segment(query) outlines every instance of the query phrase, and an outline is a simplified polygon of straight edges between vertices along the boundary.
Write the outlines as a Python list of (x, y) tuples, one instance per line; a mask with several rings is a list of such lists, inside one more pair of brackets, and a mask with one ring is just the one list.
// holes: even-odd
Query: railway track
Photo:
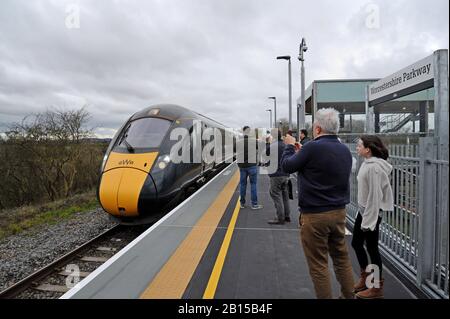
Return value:
[(0, 293), (0, 299), (26, 298), (27, 299), (52, 299), (60, 297), (78, 282), (87, 276), (143, 232), (151, 225), (128, 227), (121, 225), (116, 225), (56, 260), (9, 287)]
[[(155, 222), (165, 214), (161, 212), (161, 215), (155, 216), (154, 220), (151, 224), (135, 226), (127, 226), (119, 224), (107, 230), (75, 249), (4, 290), (0, 292), (0, 299), (55, 299), (60, 297), (76, 284), (87, 276), (147, 229)], [(209, 176), (203, 183), (205, 183), (217, 174), (225, 170), (229, 165), (227, 164), (220, 168), (215, 170), (213, 175)], [(186, 194), (186, 198), (196, 192), (198, 188)]]

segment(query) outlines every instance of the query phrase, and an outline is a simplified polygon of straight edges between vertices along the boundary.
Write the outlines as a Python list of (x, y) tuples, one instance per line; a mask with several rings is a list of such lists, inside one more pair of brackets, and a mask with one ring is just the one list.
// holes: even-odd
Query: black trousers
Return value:
[[(362, 231), (361, 226), (362, 220), (362, 216), (358, 213), (355, 223), (353, 233), (352, 246), (355, 251), (361, 269), (365, 270), (368, 265), (369, 265), (367, 253), (368, 253), (371, 263), (377, 265), (380, 271), (380, 279), (382, 274), (382, 262), (381, 257), (379, 251), (378, 243), (379, 239), (379, 226), (381, 222), (381, 215), (378, 219), (376, 227), (373, 231)], [(367, 252), (364, 246), (366, 243)]]

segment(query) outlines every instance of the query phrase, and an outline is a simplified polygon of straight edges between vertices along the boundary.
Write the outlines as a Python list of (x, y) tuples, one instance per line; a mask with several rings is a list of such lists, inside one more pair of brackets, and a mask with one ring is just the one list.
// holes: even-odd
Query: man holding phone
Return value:
[(274, 203), (277, 215), (276, 218), (268, 221), (269, 224), (276, 224), (281, 225), (292, 220), (290, 218), (289, 195), (289, 174), (284, 172), (281, 168), (280, 161), (285, 148), (285, 144), (282, 140), (282, 135), (280, 130), (278, 130), (277, 135), (277, 141), (267, 145), (266, 150), (266, 155), (268, 156), (271, 154), (277, 154), (278, 163), (276, 172), (269, 174), (270, 182), (270, 195)]
[(335, 109), (327, 108), (318, 110), (314, 117), (313, 132), (314, 140), (295, 148), (295, 138), (291, 135), (286, 135), (284, 140), (286, 147), (281, 161), (282, 169), (288, 173), (298, 172), (298, 184), (300, 219), (299, 218), (301, 240), (311, 277), (314, 285), (317, 298), (322, 299), (332, 298), (332, 294), (328, 262), (328, 254), (333, 260), (336, 277), (341, 286), (341, 297), (354, 299), (353, 289), (354, 279), (345, 239), (345, 223), (346, 213), (345, 206), (350, 202), (350, 189), (349, 180), (352, 164), (352, 157), (349, 149), (337, 139), (339, 124), (339, 114)]

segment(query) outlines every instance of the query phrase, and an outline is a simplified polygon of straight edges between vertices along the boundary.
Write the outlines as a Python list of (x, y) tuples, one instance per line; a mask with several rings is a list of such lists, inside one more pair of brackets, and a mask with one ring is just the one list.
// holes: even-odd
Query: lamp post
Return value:
[(289, 104), (289, 128), (291, 131), (292, 127), (292, 94), (291, 75), (291, 57), (289, 56), (279, 56), (278, 55), (277, 60), (288, 60), (288, 84)]
[(272, 110), (270, 109), (265, 110), (269, 112), (270, 112), (270, 122), (269, 129), (273, 128), (272, 127)]
[(302, 38), (299, 49), (299, 54), (298, 58), (301, 63), (301, 103), (297, 113), (297, 132), (299, 132), (300, 127), (303, 129), (305, 125), (305, 78), (304, 61), (304, 57), (303, 53), (307, 51), (307, 48), (305, 38)]
[(277, 121), (276, 123), (277, 119), (276, 106), (276, 97), (272, 96), (273, 97), (268, 97), (269, 99), (273, 99), (274, 101), (274, 122), (276, 128), (277, 126)]

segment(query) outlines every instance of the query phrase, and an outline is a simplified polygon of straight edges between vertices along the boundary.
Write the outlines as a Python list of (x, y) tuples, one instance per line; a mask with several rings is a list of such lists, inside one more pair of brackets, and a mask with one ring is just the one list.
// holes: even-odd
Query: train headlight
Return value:
[(158, 166), (160, 169), (163, 169), (168, 165), (164, 162), (160, 162), (159, 161)]
[(166, 167), (169, 163), (170, 161), (170, 157), (167, 155), (163, 156), (161, 156), (158, 161), (158, 168), (162, 170), (166, 168)]

